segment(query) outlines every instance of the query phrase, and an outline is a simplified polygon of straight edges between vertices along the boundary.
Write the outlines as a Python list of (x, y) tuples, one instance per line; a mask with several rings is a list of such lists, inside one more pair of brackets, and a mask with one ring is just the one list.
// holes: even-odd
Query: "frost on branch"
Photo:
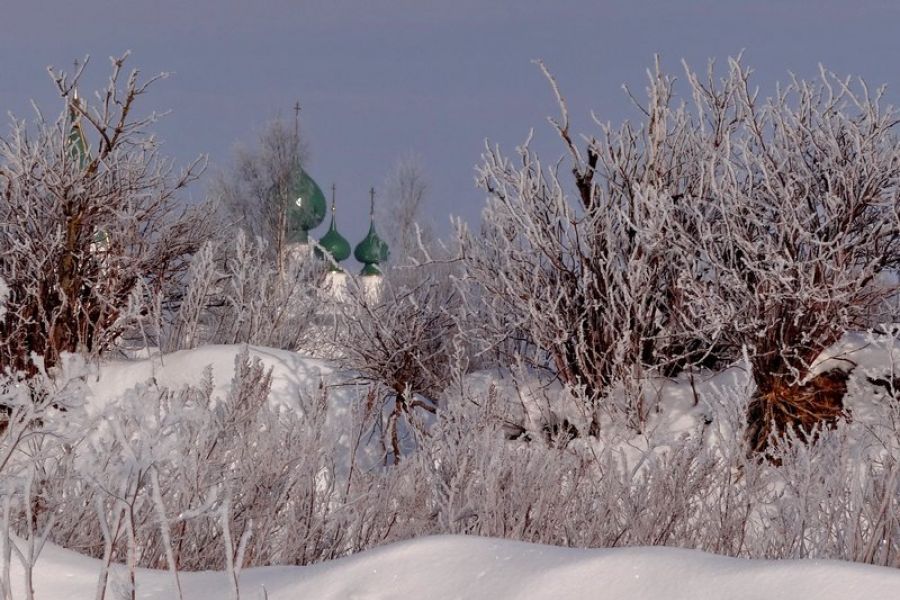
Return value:
[(459, 285), (471, 316), (469, 335), (483, 352), (491, 349), (550, 371), (572, 389), (581, 389), (591, 404), (600, 402), (616, 385), (626, 383), (633, 387), (620, 411), (638, 428), (647, 415), (640, 382), (651, 373), (668, 373), (708, 359), (712, 343), (689, 328), (683, 318), (686, 300), (682, 282), (696, 275), (697, 259), (669, 243), (673, 231), (686, 218), (679, 199), (695, 195), (701, 181), (692, 130), (684, 125), (685, 111), (669, 109), (673, 80), (658, 71), (651, 77), (646, 123), (638, 126), (627, 123), (618, 129), (602, 125), (600, 138), (589, 137), (585, 151), (579, 148), (570, 131), (566, 106), (560, 95), (561, 121), (552, 123), (568, 152), (568, 158), (547, 164), (531, 148), (531, 137), (518, 149), (514, 160), (503, 155), (499, 148), (488, 147), (478, 170), (478, 184), (489, 194), (480, 231), (457, 230), (466, 274)]
[(551, 121), (568, 154), (563, 159), (545, 164), (532, 149), (530, 136), (512, 159), (488, 146), (478, 171), (478, 184), (489, 194), (481, 228), (476, 234), (461, 226), (458, 232), (466, 275), (459, 285), (472, 318), (467, 329), (476, 344), (545, 369), (602, 408), (612, 387), (625, 387), (624, 414), (639, 427), (648, 410), (641, 384), (649, 375), (671, 375), (682, 369), (736, 360), (747, 347), (757, 389), (756, 402), (750, 407), (751, 446), (762, 448), (770, 432), (837, 419), (842, 408), (826, 397), (829, 392), (798, 388), (814, 359), (849, 329), (866, 329), (896, 290), (896, 278), (886, 277), (900, 262), (900, 146), (893, 131), (898, 115), (881, 102), (882, 91), (824, 71), (813, 82), (793, 78), (764, 101), (750, 82), (750, 71), (736, 58), (718, 79), (711, 64), (705, 76), (686, 68), (688, 102), (675, 102), (674, 78), (657, 68), (649, 73), (646, 104), (638, 104), (642, 122), (615, 127), (598, 122), (600, 133), (578, 139), (570, 132), (567, 108), (550, 74), (563, 116)]
[(748, 439), (755, 449), (764, 448), (768, 434), (799, 426), (807, 430), (820, 421), (833, 423), (841, 414), (846, 377), (825, 373), (809, 381), (811, 363), (848, 330), (865, 330), (874, 326), (885, 301), (896, 294), (896, 285), (885, 284), (885, 276), (897, 269), (900, 258), (900, 146), (894, 131), (898, 114), (881, 102), (882, 90), (870, 91), (864, 82), (838, 77), (822, 69), (816, 81), (791, 80), (771, 97), (761, 101), (750, 81), (750, 70), (733, 59), (724, 78), (715, 82), (711, 70), (704, 81), (688, 70), (694, 97), (703, 186), (690, 201), (689, 219), (674, 234), (672, 244), (702, 257), (702, 276), (684, 283), (693, 314), (706, 322), (702, 327), (732, 349), (747, 346), (757, 393), (750, 407)]
[(384, 410), (376, 411), (376, 425), (382, 432), (385, 463), (396, 463), (404, 453), (404, 447), (415, 444), (402, 444), (400, 428), (404, 421), (411, 431), (424, 413), (434, 414), (437, 410), (439, 396), (450, 383), (453, 364), (458, 349), (453, 312), (458, 302), (446, 274), (430, 266), (420, 266), (403, 270), (393, 269), (385, 276), (377, 293), (373, 294), (364, 282), (352, 281), (348, 288), (347, 299), (338, 306), (340, 312), (335, 338), (337, 350), (333, 357), (338, 363), (357, 373), (360, 379), (371, 383), (371, 398), (379, 407), (384, 403)]
[[(195, 251), (209, 231), (208, 210), (186, 207), (180, 198), (180, 190), (196, 179), (203, 165), (199, 159), (180, 172), (159, 153), (157, 140), (148, 131), (157, 115), (137, 116), (139, 101), (158, 76), (142, 82), (136, 70), (124, 74), (124, 58), (114, 59), (108, 85), (89, 103), (75, 100), (74, 90), (83, 67), (71, 78), (51, 70), (51, 74), (67, 108), (55, 121), (46, 120), (40, 112), (33, 123), (16, 120), (0, 142), (0, 274), (9, 288), (5, 315), (0, 318), (0, 368), (36, 373), (31, 352), (42, 358), (48, 368), (56, 364), (62, 352), (99, 353), (113, 343), (136, 319), (149, 312), (153, 293), (168, 299), (174, 292), (187, 257)], [(84, 155), (72, 150), (73, 119), (79, 119), (89, 147)]]

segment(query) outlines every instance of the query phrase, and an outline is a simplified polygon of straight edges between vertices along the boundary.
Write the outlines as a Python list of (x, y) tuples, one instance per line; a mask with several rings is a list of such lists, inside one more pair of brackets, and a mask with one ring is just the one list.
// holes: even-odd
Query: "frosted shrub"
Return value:
[[(834, 558), (897, 566), (900, 559), (898, 440), (897, 418), (882, 418), (876, 428), (852, 421), (835, 428), (771, 438), (767, 459), (748, 458), (743, 445), (743, 415), (753, 389), (722, 389), (702, 397), (712, 418), (676, 435), (663, 428), (649, 428), (639, 435), (604, 428), (595, 438), (568, 438), (563, 431), (510, 441), (497, 395), (461, 384), (446, 393), (431, 425), (421, 429), (416, 449), (396, 466), (373, 465), (361, 450), (374, 419), (372, 401), (362, 393), (350, 408), (347, 448), (327, 420), (329, 388), (311, 387), (283, 407), (268, 402), (269, 372), (245, 352), (238, 356), (230, 393), (215, 399), (209, 371), (196, 386), (174, 391), (143, 384), (93, 416), (78, 409), (79, 378), (43, 389), (44, 404), (16, 404), (29, 411), (45, 406), (41, 419), (11, 421), (2, 436), (6, 531), (18, 534), (23, 543), (9, 558), (33, 564), (44, 538), (102, 559), (101, 582), (116, 581), (129, 590), (135, 566), (169, 568), (176, 586), (180, 570), (220, 569), (235, 581), (242, 567), (271, 564), (307, 564), (426, 534), (455, 533), (490, 536), (578, 547), (670, 545), (754, 558)], [(50, 407), (65, 400), (71, 408), (62, 414)], [(5, 395), (21, 393), (7, 383)], [(899, 415), (897, 402), (884, 407)]]
[[(323, 440), (324, 418), (322, 391), (311, 390), (309, 399), (297, 399), (297, 405), (276, 408), (268, 404), (270, 374), (244, 352), (236, 360), (236, 372), (230, 393), (222, 400), (213, 399), (211, 372), (207, 371), (200, 386), (176, 391), (141, 385), (99, 415), (89, 435), (92, 440), (79, 459), (83, 477), (76, 490), (79, 503), (91, 497), (100, 510), (101, 523), (120, 523), (119, 531), (102, 525), (99, 531), (82, 528), (82, 540), (68, 539), (67, 544), (91, 549), (109, 535), (111, 560), (150, 566), (186, 569), (223, 568), (228, 560), (235, 561), (238, 550), (248, 564), (280, 563), (283, 553), (280, 542), (291, 538), (284, 529), (288, 521), (301, 528), (288, 517), (300, 505), (310, 509), (317, 520), (330, 504), (329, 489), (320, 485), (332, 466), (332, 442)], [(306, 524), (311, 530), (317, 527), (318, 520)], [(225, 546), (232, 548), (229, 556), (225, 557)]]
[(192, 259), (183, 297), (178, 309), (170, 319), (160, 314), (161, 343), (166, 350), (171, 351), (213, 343), (243, 343), (295, 350), (314, 338), (321, 280), (324, 273), (324, 263), (313, 258), (310, 247), (298, 247), (279, 264), (273, 260), (265, 242), (259, 238), (251, 240), (239, 229), (232, 244), (208, 244)]
[[(568, 109), (552, 78), (545, 70), (559, 101), (561, 119), (550, 121), (567, 154), (565, 161), (543, 161), (532, 147), (532, 134), (510, 159), (497, 147), (487, 147), (478, 170), (477, 184), (489, 194), (479, 231), (470, 231), (461, 221), (456, 231), (465, 275), (458, 280), (466, 311), (464, 330), (478, 352), (499, 351), (502, 366), (523, 360), (534, 367), (546, 369), (592, 404), (601, 402), (611, 389), (621, 385), (640, 386), (643, 379), (656, 371), (671, 372), (709, 357), (710, 339), (698, 336), (688, 323), (682, 281), (699, 274), (697, 258), (667, 241), (685, 215), (672, 196), (692, 196), (699, 185), (698, 147), (684, 112), (668, 107), (673, 94), (673, 79), (657, 70), (649, 82), (646, 124), (602, 125), (599, 137), (588, 137), (584, 149), (570, 128)], [(647, 416), (643, 406), (630, 406), (625, 417), (639, 428)]]
[[(531, 135), (509, 159), (499, 148), (487, 147), (478, 170), (478, 184), (489, 195), (479, 232), (460, 224), (457, 233), (465, 276), (458, 280), (468, 317), (463, 330), (480, 352), (499, 351), (505, 367), (520, 360), (549, 371), (593, 405), (605, 402), (615, 386), (631, 387), (635, 399), (648, 377), (673, 374), (681, 369), (737, 360), (747, 348), (757, 393), (748, 409), (749, 437), (753, 450), (763, 450), (770, 432), (783, 433), (798, 424), (834, 423), (842, 415), (843, 380), (809, 381), (811, 362), (849, 330), (866, 330), (898, 288), (892, 273), (900, 263), (900, 146), (896, 138), (897, 112), (882, 102), (883, 90), (824, 71), (810, 82), (793, 78), (764, 100), (750, 80), (751, 71), (736, 58), (718, 78), (712, 67), (703, 75), (685, 67), (687, 101), (677, 100), (674, 78), (657, 67), (649, 72), (646, 101), (638, 106), (641, 121), (615, 127), (598, 121), (599, 133), (579, 138), (571, 132), (566, 104), (551, 77), (562, 118), (550, 121), (566, 152), (564, 159), (541, 160), (533, 148)], [(629, 405), (625, 417), (638, 431), (647, 418), (646, 405)]]
[[(784, 440), (773, 438), (769, 451), (776, 461), (747, 458), (742, 446), (743, 410), (750, 398), (746, 392), (726, 389), (717, 400), (723, 407), (716, 421), (674, 439), (669, 433), (643, 436), (621, 444), (608, 443), (589, 445), (579, 441), (564, 448), (552, 443), (506, 441), (486, 406), (453, 409), (439, 421), (414, 458), (419, 474), (411, 477), (427, 499), (426, 513), (434, 516), (427, 532), (464, 533), (581, 547), (633, 545), (673, 545), (753, 558), (800, 557), (836, 558), (896, 566), (900, 556), (900, 530), (897, 525), (900, 496), (896, 450), (886, 452), (884, 440), (863, 428), (817, 431), (813, 437), (793, 435)], [(896, 439), (900, 431), (892, 430), (890, 439)]]
[(265, 242), (258, 238), (252, 240), (239, 231), (226, 259), (224, 271), (225, 277), (221, 291), (222, 307), (215, 311), (216, 325), (210, 341), (217, 343), (247, 343), (296, 350), (312, 338), (320, 300), (319, 292), (326, 267), (322, 261), (314, 260), (310, 246), (299, 246), (286, 256), (279, 273), (278, 266), (269, 260)]
[(185, 291), (178, 310), (175, 314), (170, 332), (161, 326), (161, 347), (168, 352), (180, 349), (193, 348), (205, 342), (209, 335), (206, 331), (208, 325), (210, 304), (215, 301), (215, 295), (222, 276), (219, 272), (215, 260), (216, 245), (208, 241), (192, 259), (186, 278)]
[[(113, 59), (107, 86), (86, 102), (74, 94), (84, 67), (71, 76), (51, 70), (56, 89), (69, 106), (56, 120), (47, 120), (39, 112), (34, 123), (15, 120), (0, 141), (0, 276), (6, 283), (5, 310), (0, 319), (0, 370), (21, 371), (34, 376), (40, 368), (31, 357), (36, 356), (50, 369), (64, 352), (79, 352), (97, 355), (109, 348), (144, 315), (153, 311), (151, 289), (166, 302), (174, 297), (188, 258), (213, 230), (208, 210), (200, 206), (185, 208), (180, 191), (198, 178), (204, 165), (199, 158), (180, 172), (160, 152), (159, 143), (150, 130), (158, 115), (140, 116), (143, 97), (161, 75), (142, 81), (136, 69), (129, 74), (125, 67), (127, 55)], [(76, 120), (91, 151), (73, 146)]]
[[(357, 281), (349, 284), (347, 297), (341, 305), (336, 333), (334, 361), (358, 375), (360, 380), (372, 383), (373, 400), (386, 408), (375, 413), (380, 418), (377, 424), (384, 441), (386, 462), (396, 463), (403, 454), (401, 426), (411, 433), (423, 413), (435, 414), (439, 395), (450, 384), (452, 365), (460, 357), (454, 313), (457, 307), (457, 299), (449, 282), (431, 267), (417, 267), (404, 270), (393, 270), (384, 277), (376, 294)], [(407, 450), (415, 445), (407, 443)]]
[(43, 361), (36, 359), (37, 373), (29, 377), (22, 375), (0, 377), (0, 405), (3, 409), (0, 433), (0, 539), (2, 554), (0, 561), (0, 592), (5, 600), (10, 598), (10, 568), (13, 557), (21, 563), (24, 573), (26, 597), (33, 598), (33, 568), (47, 540), (52, 539), (55, 533), (69, 531), (86, 513), (80, 497), (74, 504), (66, 493), (75, 475), (73, 464), (76, 447), (82, 443), (83, 423), (81, 402), (85, 389), (82, 377), (86, 372), (84, 362), (77, 356), (63, 355), (52, 376), (43, 368)]
[(763, 101), (751, 79), (751, 69), (732, 59), (725, 75), (716, 81), (711, 68), (704, 78), (688, 70), (694, 101), (696, 138), (702, 154), (702, 186), (683, 201), (689, 208), (685, 226), (673, 231), (671, 243), (703, 256), (703, 276), (683, 282), (700, 328), (717, 336), (727, 348), (747, 348), (757, 391), (749, 410), (749, 440), (757, 450), (765, 445), (769, 432), (781, 433), (796, 425), (812, 428), (817, 422), (833, 422), (841, 415), (844, 380), (834, 374), (811, 379), (810, 367), (816, 358), (848, 331), (870, 329), (882, 303), (896, 293), (896, 279), (890, 276), (900, 260), (900, 229), (897, 218), (900, 201), (900, 146), (896, 137), (897, 112), (883, 101), (884, 89), (871, 89), (862, 81), (839, 77), (822, 69), (818, 77), (809, 81), (792, 78)]

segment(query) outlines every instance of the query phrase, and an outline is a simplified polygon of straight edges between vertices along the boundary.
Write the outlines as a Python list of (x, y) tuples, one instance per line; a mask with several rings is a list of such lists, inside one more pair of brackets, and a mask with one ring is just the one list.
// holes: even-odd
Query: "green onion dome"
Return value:
[(354, 253), (355, 259), (364, 265), (361, 274), (365, 276), (376, 275), (381, 274), (378, 264), (386, 261), (389, 256), (389, 250), (387, 245), (378, 235), (375, 228), (374, 219), (374, 200), (375, 192), (373, 187), (370, 191), (370, 227), (367, 235), (355, 248)]
[(349, 242), (337, 231), (334, 218), (332, 218), (331, 225), (329, 231), (321, 238), (319, 243), (322, 248), (329, 253), (336, 262), (340, 262), (347, 259), (350, 255), (351, 251)]
[[(324, 251), (329, 253), (334, 261), (338, 263), (348, 258), (351, 253), (350, 243), (337, 231), (335, 214), (336, 212), (334, 195), (336, 186), (332, 185), (332, 216), (329, 231), (319, 240), (319, 244)], [(332, 264), (332, 270), (338, 270), (340, 269)], [(317, 255), (321, 257), (322, 253), (317, 248)]]
[(377, 234), (373, 221), (367, 235), (356, 247), (354, 251), (354, 256), (360, 263), (367, 264), (376, 264), (384, 262), (389, 258), (389, 250), (387, 245)]
[(325, 197), (320, 187), (301, 167), (297, 175), (288, 204), (287, 225), (287, 235), (289, 243), (306, 243), (308, 239), (308, 232), (321, 224), (324, 219), (327, 205)]

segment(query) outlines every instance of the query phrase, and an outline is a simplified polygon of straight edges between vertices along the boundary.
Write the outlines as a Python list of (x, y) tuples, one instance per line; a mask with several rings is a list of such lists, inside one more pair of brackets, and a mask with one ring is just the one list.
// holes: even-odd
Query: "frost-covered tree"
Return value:
[(142, 81), (137, 70), (123, 71), (127, 55), (113, 59), (109, 84), (88, 103), (76, 97), (75, 89), (84, 68), (83, 64), (71, 78), (50, 68), (50, 74), (68, 109), (53, 121), (39, 113), (33, 124), (17, 120), (0, 142), (0, 276), (8, 287), (5, 315), (0, 318), (0, 368), (36, 372), (32, 354), (42, 358), (47, 369), (57, 363), (61, 352), (99, 352), (114, 342), (130, 324), (132, 318), (148, 312), (151, 296), (168, 297), (187, 261), (211, 229), (203, 207), (187, 207), (179, 192), (197, 178), (202, 166), (200, 158), (179, 172), (159, 151), (158, 142), (149, 130), (158, 115), (139, 116), (139, 100), (163, 74)]
[[(585, 398), (598, 401), (617, 383), (639, 384), (649, 367), (662, 368), (704, 358), (704, 340), (697, 345), (679, 321), (684, 299), (679, 282), (696, 264), (666, 241), (676, 215), (652, 189), (664, 189), (677, 196), (692, 195), (700, 180), (691, 129), (682, 127), (667, 106), (673, 93), (671, 79), (658, 72), (652, 76), (646, 123), (615, 128), (601, 124), (601, 136), (587, 138), (586, 148), (581, 148), (570, 130), (568, 110), (552, 78), (545, 70), (559, 101), (562, 117), (551, 122), (568, 153), (568, 166), (558, 160), (546, 165), (532, 148), (530, 136), (517, 150), (517, 159), (506, 158), (498, 147), (488, 147), (478, 170), (477, 184), (489, 194), (480, 230), (474, 233), (461, 224), (457, 231), (466, 275), (459, 285), (470, 316), (468, 332), (482, 352), (493, 348), (510, 358), (550, 369), (565, 385), (583, 390)], [(640, 421), (646, 415), (639, 389), (629, 396), (628, 417)]]
[(567, 149), (567, 160), (544, 164), (526, 140), (515, 161), (488, 147), (477, 180), (489, 197), (479, 233), (460, 227), (461, 258), (467, 273), (460, 286), (469, 310), (471, 339), (550, 369), (556, 377), (596, 401), (617, 384), (637, 388), (624, 396), (631, 421), (642, 421), (645, 410), (640, 380), (714, 358), (735, 359), (747, 350), (757, 390), (750, 412), (752, 445), (763, 448), (768, 431), (793, 423), (808, 425), (839, 414), (840, 381), (822, 382), (822, 389), (805, 381), (815, 358), (849, 329), (870, 327), (873, 313), (897, 290), (886, 276), (900, 261), (900, 147), (893, 132), (897, 113), (882, 103), (882, 92), (823, 71), (817, 81), (792, 80), (764, 101), (750, 82), (750, 71), (737, 60), (730, 61), (726, 75), (717, 80), (712, 67), (704, 78), (686, 67), (689, 102), (675, 100), (674, 78), (657, 68), (650, 72), (646, 103), (637, 103), (642, 122), (614, 127), (598, 122), (601, 133), (578, 140), (570, 131), (566, 105), (551, 77), (563, 117), (551, 123)]
[[(695, 131), (700, 186), (678, 202), (688, 206), (688, 217), (669, 242), (702, 259), (702, 276), (683, 281), (684, 293), (690, 298), (691, 312), (709, 336), (716, 336), (734, 351), (746, 346), (758, 392), (750, 408), (750, 442), (758, 449), (765, 447), (767, 434), (795, 423), (809, 427), (821, 420), (832, 421), (839, 415), (846, 376), (833, 374), (810, 381), (810, 367), (818, 356), (849, 330), (869, 329), (884, 302), (896, 293), (896, 279), (890, 275), (900, 263), (900, 144), (895, 133), (898, 113), (882, 101), (884, 89), (870, 90), (863, 81), (839, 77), (823, 69), (813, 81), (793, 78), (764, 101), (750, 79), (751, 71), (738, 60), (731, 60), (726, 74), (717, 82), (711, 67), (704, 78), (687, 70), (694, 102), (692, 118), (684, 123)], [(661, 192), (674, 199), (672, 190), (659, 188)]]

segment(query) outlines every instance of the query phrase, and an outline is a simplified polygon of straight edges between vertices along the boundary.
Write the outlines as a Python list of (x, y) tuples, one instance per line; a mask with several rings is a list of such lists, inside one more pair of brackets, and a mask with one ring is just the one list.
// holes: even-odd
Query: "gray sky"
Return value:
[[(211, 0), (3, 0), (0, 9), (0, 110), (29, 117), (32, 97), (48, 113), (60, 109), (45, 69), (48, 64), (70, 69), (73, 59), (90, 53), (92, 64), (84, 87), (100, 85), (107, 72), (107, 56), (132, 49), (131, 65), (147, 73), (173, 71), (144, 102), (144, 109), (173, 110), (157, 128), (169, 155), (183, 161), (208, 152), (213, 169), (228, 162), (235, 141), (251, 141), (262, 122), (278, 113), (291, 116), (290, 108), (298, 98), (303, 106), (302, 123), (313, 154), (309, 170), (325, 190), (337, 183), (340, 229), (354, 244), (365, 234), (369, 185), (379, 187), (397, 159), (411, 153), (419, 155), (431, 182), (429, 214), (444, 231), (450, 212), (476, 221), (484, 195), (473, 187), (473, 173), (486, 137), (512, 151), (534, 125), (545, 160), (562, 154), (544, 118), (555, 111), (552, 94), (530, 59), (542, 58), (556, 75), (579, 129), (591, 131), (589, 111), (614, 122), (635, 116), (621, 89), (622, 82), (642, 91), (644, 74), (657, 52), (674, 71), (682, 58), (700, 69), (711, 56), (721, 60), (742, 50), (766, 93), (790, 71), (809, 76), (820, 62), (838, 72), (862, 75), (872, 84), (888, 83), (888, 101), (900, 104), (900, 3), (896, 0), (760, 0), (536, 1), (482, 2), (474, 0), (365, 1)], [(204, 187), (196, 186), (192, 194), (203, 195)]]

